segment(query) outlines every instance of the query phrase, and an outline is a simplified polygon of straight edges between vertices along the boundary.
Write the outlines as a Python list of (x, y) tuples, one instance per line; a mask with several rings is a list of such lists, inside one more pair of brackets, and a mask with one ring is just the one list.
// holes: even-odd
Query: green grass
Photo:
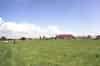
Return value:
[(1, 43), (3, 44), (0, 44), (0, 66), (11, 66), (11, 60), (12, 52), (10, 51), (12, 51), (10, 47), (10, 45), (5, 44)]
[(5, 44), (1, 43), (0, 46), (0, 66), (100, 66), (100, 40), (31, 40), (27, 41), (16, 41), (18, 42), (14, 45), (15, 44)]

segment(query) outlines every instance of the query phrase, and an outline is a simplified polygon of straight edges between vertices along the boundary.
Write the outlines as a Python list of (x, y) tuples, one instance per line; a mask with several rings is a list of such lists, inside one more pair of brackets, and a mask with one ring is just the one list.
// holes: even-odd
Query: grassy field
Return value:
[(0, 45), (0, 66), (100, 66), (100, 40), (30, 40), (26, 41), (17, 41), (15, 45), (10, 43), (9, 44), (1, 42)]

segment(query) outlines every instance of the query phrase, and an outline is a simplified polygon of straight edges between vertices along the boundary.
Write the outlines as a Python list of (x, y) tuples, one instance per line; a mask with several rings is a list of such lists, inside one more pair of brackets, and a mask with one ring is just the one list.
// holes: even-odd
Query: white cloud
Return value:
[(13, 37), (14, 37), (18, 38), (23, 36), (28, 37), (36, 38), (40, 37), (41, 34), (41, 36), (45, 35), (47, 37), (51, 37), (57, 35), (55, 34), (63, 33), (59, 28), (59, 26), (52, 25), (46, 26), (48, 27), (43, 28), (39, 26), (34, 24), (24, 23), (19, 23), (15, 22), (5, 21), (1, 18), (0, 19), (0, 36)]

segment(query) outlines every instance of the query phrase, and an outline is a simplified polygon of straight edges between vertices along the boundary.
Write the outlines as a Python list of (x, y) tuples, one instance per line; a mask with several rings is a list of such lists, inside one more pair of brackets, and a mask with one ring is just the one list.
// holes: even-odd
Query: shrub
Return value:
[(20, 40), (26, 40), (26, 38), (25, 37), (21, 37)]
[(4, 36), (3, 35), (0, 39), (2, 40), (6, 40), (8, 39)]

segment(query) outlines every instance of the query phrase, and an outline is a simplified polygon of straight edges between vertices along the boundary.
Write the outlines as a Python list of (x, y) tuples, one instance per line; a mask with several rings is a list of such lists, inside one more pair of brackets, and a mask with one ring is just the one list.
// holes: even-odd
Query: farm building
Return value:
[(60, 35), (56, 35), (56, 39), (74, 39), (74, 36), (71, 34), (58, 34)]
[(100, 35), (98, 35), (97, 34), (96, 39), (100, 39)]

